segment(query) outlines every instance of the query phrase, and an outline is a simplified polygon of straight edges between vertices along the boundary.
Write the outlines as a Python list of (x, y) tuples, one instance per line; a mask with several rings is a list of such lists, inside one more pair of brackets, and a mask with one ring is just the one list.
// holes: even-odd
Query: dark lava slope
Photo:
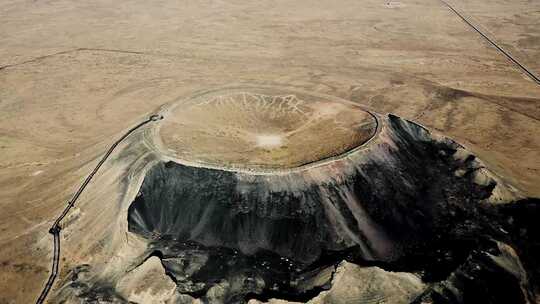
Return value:
[(423, 127), (391, 115), (384, 119), (385, 126), (377, 142), (347, 159), (304, 170), (275, 174), (253, 174), (187, 166), (170, 161), (157, 163), (147, 173), (138, 195), (128, 209), (128, 230), (149, 240), (148, 256), (157, 256), (179, 292), (207, 302), (218, 303), (208, 292), (214, 285), (226, 286), (218, 301), (226, 303), (244, 303), (253, 298), (263, 301), (272, 298), (306, 302), (332, 287), (331, 276), (322, 284), (309, 284), (313, 277), (345, 260), (361, 266), (378, 266), (386, 270), (417, 273), (428, 287), (413, 303), (532, 303), (534, 291), (538, 284), (538, 224), (530, 214), (538, 214), (538, 201), (534, 199), (508, 202), (509, 188), (493, 176), (476, 157), (451, 140), (433, 135)]
[(138, 161), (132, 171), (137, 173), (122, 180), (127, 186), (124, 199), (116, 206), (106, 205), (105, 219), (88, 217), (91, 231), (102, 231), (104, 237), (94, 237), (88, 263), (74, 266), (70, 275), (62, 278), (62, 285), (52, 300), (56, 303), (147, 303), (193, 304), (244, 303), (248, 304), (300, 302), (314, 304), (331, 303), (436, 303), (447, 304), (470, 303), (537, 303), (540, 283), (539, 200), (525, 197), (494, 174), (478, 159), (459, 144), (413, 123), (392, 115), (377, 115), (379, 126), (376, 136), (365, 145), (346, 154), (311, 165), (283, 170), (258, 171), (210, 168), (165, 156), (151, 149), (146, 141), (153, 133), (142, 133), (124, 152)]

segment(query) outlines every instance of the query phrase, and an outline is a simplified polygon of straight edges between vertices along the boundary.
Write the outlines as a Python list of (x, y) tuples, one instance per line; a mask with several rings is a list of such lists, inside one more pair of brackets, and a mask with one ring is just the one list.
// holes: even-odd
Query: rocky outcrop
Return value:
[(163, 303), (170, 302), (171, 299), (176, 296), (176, 284), (167, 276), (159, 258), (155, 256), (150, 256), (143, 264), (129, 272), (117, 283), (116, 290), (128, 300), (132, 302), (143, 303)]
[(414, 304), (429, 303), (439, 304), (468, 303), (535, 303), (526, 272), (513, 248), (506, 244), (492, 241), (490, 244), (485, 244), (483, 248), (478, 248), (472, 251), (463, 264), (458, 267), (447, 279), (434, 284), (421, 296), (417, 298)]
[[(344, 261), (337, 265), (333, 277), (331, 287), (326, 291), (321, 292), (318, 296), (308, 300), (307, 303), (311, 304), (334, 303), (356, 303), (360, 304), (381, 303), (405, 304), (409, 303), (422, 293), (425, 287), (418, 276), (409, 273), (393, 272), (386, 271), (378, 267), (362, 267), (355, 264)], [(290, 303), (283, 300), (275, 299), (268, 299), (263, 302), (256, 299), (251, 299), (247, 304), (257, 304), (266, 303), (270, 304), (285, 303)]]

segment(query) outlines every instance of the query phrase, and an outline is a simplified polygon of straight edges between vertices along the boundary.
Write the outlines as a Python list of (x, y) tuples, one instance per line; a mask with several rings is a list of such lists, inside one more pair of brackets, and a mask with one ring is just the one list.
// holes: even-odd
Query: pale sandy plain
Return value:
[[(231, 84), (282, 85), (336, 96), (366, 105), (379, 112), (392, 112), (450, 136), (477, 154), (500, 175), (530, 195), (540, 196), (540, 88), (467, 26), (439, 1), (431, 0), (389, 2), (385, 1), (196, 1), (94, 1), (88, 2), (7, 0), (0, 3), (0, 258), (0, 303), (32, 303), (39, 293), (50, 268), (51, 236), (46, 232), (52, 221), (107, 147), (127, 129), (142, 120), (161, 105), (198, 91)], [(540, 1), (470, 1), (451, 1), (538, 74), (540, 67)], [(83, 259), (75, 249), (84, 239), (70, 237), (69, 232), (63, 238), (62, 274)], [(91, 184), (80, 200), (84, 202), (96, 190)]]

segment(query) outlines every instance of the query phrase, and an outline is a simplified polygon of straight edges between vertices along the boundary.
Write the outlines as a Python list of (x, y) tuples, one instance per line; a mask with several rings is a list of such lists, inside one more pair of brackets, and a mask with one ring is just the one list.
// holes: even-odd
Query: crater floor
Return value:
[(376, 133), (377, 122), (374, 116), (357, 105), (343, 100), (271, 88), (249, 88), (220, 90), (199, 95), (178, 104), (166, 114), (166, 118), (159, 132), (166, 151), (177, 158), (210, 165), (240, 168), (291, 168), (319, 161), (345, 153), (365, 143)]

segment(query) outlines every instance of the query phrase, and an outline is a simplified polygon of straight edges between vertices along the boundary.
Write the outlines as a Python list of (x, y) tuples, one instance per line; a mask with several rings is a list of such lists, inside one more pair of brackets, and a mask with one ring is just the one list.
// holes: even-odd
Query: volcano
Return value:
[[(84, 219), (70, 224), (74, 231), (86, 231), (94, 236), (79, 251), (93, 253), (91, 261), (75, 266), (55, 296), (58, 301), (105, 301), (121, 303), (383, 303), (530, 303), (537, 276), (533, 255), (539, 247), (522, 241), (534, 231), (532, 221), (523, 220), (516, 224), (515, 218), (527, 218), (526, 207), (537, 213), (536, 201), (524, 197), (463, 146), (420, 125), (391, 114), (376, 113), (362, 106), (339, 98), (286, 88), (242, 86), (201, 92), (167, 105), (160, 110), (163, 120), (133, 135), (110, 165), (106, 174), (117, 190), (96, 195), (93, 207), (89, 203), (81, 207)], [(99, 211), (103, 216), (88, 218), (92, 208)]]

